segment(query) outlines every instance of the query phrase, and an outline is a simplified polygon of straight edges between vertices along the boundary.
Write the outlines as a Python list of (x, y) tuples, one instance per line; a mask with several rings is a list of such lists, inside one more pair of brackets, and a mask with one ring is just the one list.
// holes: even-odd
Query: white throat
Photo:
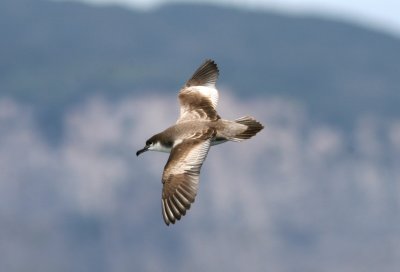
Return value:
[(151, 145), (148, 149), (148, 150), (161, 152), (170, 153), (172, 148), (171, 147), (167, 147), (160, 144), (160, 142), (156, 142), (156, 143)]

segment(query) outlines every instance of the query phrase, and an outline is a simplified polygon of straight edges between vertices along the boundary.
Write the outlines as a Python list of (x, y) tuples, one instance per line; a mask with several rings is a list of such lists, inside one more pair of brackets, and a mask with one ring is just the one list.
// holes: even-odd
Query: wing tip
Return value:
[(168, 226), (171, 224), (174, 224), (182, 218), (190, 208), (192, 203), (194, 203), (194, 199), (185, 204), (181, 203), (180, 208), (177, 204), (176, 201), (181, 202), (177, 199), (179, 198), (171, 199), (162, 198), (162, 213), (165, 224)]
[(187, 87), (192, 86), (215, 86), (215, 84), (218, 78), (219, 74), (219, 70), (217, 65), (215, 61), (211, 59), (206, 59), (198, 68), (187, 82), (185, 86)]

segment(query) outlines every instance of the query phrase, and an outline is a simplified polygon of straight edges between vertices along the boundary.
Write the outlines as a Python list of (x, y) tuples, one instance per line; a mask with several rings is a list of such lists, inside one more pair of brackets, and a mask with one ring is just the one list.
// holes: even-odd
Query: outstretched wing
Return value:
[(179, 93), (180, 109), (180, 117), (177, 122), (177, 123), (188, 120), (200, 119), (215, 120), (220, 118), (216, 112), (216, 108), (218, 100), (218, 91), (215, 86), (219, 73), (216, 63), (212, 60), (206, 60), (195, 72), (191, 78), (186, 83)]
[(197, 194), (200, 170), (210, 148), (211, 138), (214, 134), (213, 130), (209, 130), (204, 133), (200, 133), (189, 139), (183, 141), (172, 149), (169, 159), (164, 169), (162, 180), (163, 185), (162, 198), (162, 212), (164, 220), (167, 225), (171, 223), (173, 224), (184, 215), (194, 201)]

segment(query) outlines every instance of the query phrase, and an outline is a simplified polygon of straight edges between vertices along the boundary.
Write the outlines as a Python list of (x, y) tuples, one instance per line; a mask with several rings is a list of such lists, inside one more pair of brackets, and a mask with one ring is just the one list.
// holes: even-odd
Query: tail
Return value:
[(247, 126), (245, 130), (238, 133), (234, 136), (232, 140), (239, 141), (240, 141), (251, 138), (264, 128), (264, 126), (253, 118), (248, 116), (244, 116), (244, 117), (239, 118), (234, 121), (236, 123)]

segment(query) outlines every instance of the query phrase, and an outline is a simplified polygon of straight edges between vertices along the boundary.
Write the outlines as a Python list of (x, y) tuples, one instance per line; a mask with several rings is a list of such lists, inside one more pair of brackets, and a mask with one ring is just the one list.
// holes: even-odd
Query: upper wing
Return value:
[(212, 136), (214, 132), (209, 130), (204, 133), (194, 135), (193, 138), (185, 140), (173, 148), (168, 161), (164, 169), (162, 180), (163, 184), (162, 199), (162, 212), (164, 220), (167, 225), (171, 223), (174, 224), (176, 220), (180, 220), (181, 216), (185, 215), (190, 206), (194, 201), (197, 194), (200, 170), (209, 150)]
[(215, 86), (219, 73), (218, 67), (214, 61), (210, 60), (206, 60), (195, 72), (191, 78), (186, 83), (179, 93), (180, 109), (180, 117), (177, 122), (180, 122), (186, 120), (201, 119), (214, 120), (219, 119), (216, 109), (218, 98), (218, 91)]

